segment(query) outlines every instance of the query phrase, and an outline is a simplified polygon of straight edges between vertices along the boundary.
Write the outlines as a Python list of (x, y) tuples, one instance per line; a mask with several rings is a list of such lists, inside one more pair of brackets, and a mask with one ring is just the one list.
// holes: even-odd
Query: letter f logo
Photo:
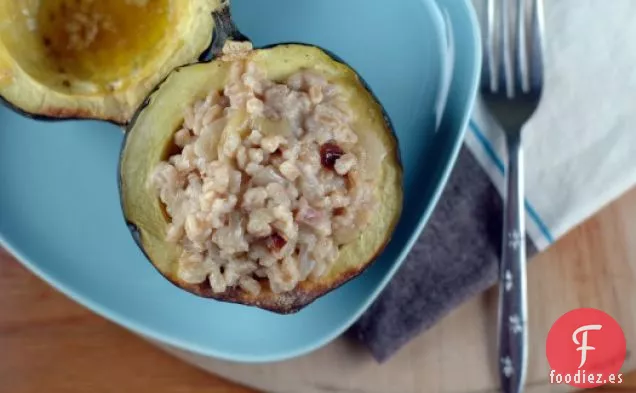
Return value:
[[(587, 345), (588, 341), (588, 331), (593, 330), (601, 330), (602, 325), (588, 325), (582, 326), (575, 330), (572, 336), (572, 339), (575, 344), (580, 345), (577, 349), (577, 351), (581, 351), (581, 362), (578, 368), (580, 369), (586, 362), (586, 355), (588, 350), (595, 350), (595, 347), (589, 346)], [(581, 343), (577, 338), (577, 335), (582, 332), (582, 339)]]

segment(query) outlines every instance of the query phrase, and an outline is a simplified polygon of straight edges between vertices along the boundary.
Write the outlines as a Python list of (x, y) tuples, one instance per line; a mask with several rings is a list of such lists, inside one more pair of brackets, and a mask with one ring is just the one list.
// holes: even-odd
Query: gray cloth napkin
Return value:
[[(459, 304), (496, 283), (502, 230), (502, 199), (487, 175), (467, 148), (463, 147), (449, 180), (435, 210), (417, 242), (401, 268), (376, 301), (348, 332), (368, 347), (377, 361), (384, 362), (412, 338), (429, 328)], [(536, 254), (536, 249), (531, 240), (527, 238), (528, 256)]]

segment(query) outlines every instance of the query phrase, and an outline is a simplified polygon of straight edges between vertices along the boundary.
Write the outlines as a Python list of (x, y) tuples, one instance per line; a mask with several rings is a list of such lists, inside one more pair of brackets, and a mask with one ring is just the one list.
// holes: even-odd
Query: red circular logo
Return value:
[(620, 370), (626, 358), (626, 342), (623, 330), (613, 318), (605, 312), (591, 308), (581, 308), (566, 313), (555, 322), (548, 334), (546, 345), (546, 355), (551, 368), (550, 375), (550, 382), (557, 384), (566, 384), (579, 388), (589, 388), (596, 387), (606, 384), (614, 384), (623, 382)]

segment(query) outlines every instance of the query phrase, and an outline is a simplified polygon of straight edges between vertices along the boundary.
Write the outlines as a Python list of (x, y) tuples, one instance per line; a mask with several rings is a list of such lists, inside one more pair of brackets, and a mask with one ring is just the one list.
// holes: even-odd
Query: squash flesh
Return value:
[(170, 12), (170, 0), (148, 0), (137, 2), (129, 0), (91, 1), (59, 0), (48, 0), (41, 3), (36, 18), (38, 33), (44, 47), (44, 52), (51, 63), (48, 67), (56, 67), (61, 76), (68, 73), (75, 79), (94, 82), (101, 91), (109, 89), (121, 89), (126, 76), (135, 72), (144, 71), (142, 65), (154, 60), (156, 48), (169, 43), (178, 15)]
[[(100, 1), (48, 0), (44, 2), (9, 0), (0, 5), (0, 52), (0, 96), (11, 105), (22, 112), (36, 116), (59, 118), (85, 118), (109, 120), (118, 123), (126, 123), (151, 89), (174, 68), (195, 61), (210, 44), (214, 24), (211, 14), (220, 4), (220, 0), (118, 0)], [(84, 38), (80, 45), (73, 45), (72, 37)], [(90, 31), (94, 27), (100, 31)]]

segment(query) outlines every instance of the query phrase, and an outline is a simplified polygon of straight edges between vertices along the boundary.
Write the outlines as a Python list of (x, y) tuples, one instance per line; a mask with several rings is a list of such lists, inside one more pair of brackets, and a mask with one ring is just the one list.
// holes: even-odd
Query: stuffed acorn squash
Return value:
[(0, 98), (15, 109), (27, 115), (39, 118), (83, 118), (107, 120), (119, 124), (126, 123), (152, 89), (171, 71), (178, 66), (196, 61), (210, 44), (213, 28), (211, 14), (219, 5), (220, 0), (52, 0), (41, 1), (3, 0), (0, 6)]
[(255, 50), (248, 41), (224, 40), (239, 37), (224, 10), (217, 18), (217, 46), (225, 49), (212, 61), (177, 68), (154, 90), (129, 126), (120, 161), (120, 191), (124, 215), (139, 246), (161, 274), (178, 286), (200, 296), (258, 307), (280, 313), (293, 313), (362, 272), (381, 252), (392, 235), (402, 210), (402, 173), (397, 140), (380, 104), (353, 70), (318, 47), (289, 43)]

